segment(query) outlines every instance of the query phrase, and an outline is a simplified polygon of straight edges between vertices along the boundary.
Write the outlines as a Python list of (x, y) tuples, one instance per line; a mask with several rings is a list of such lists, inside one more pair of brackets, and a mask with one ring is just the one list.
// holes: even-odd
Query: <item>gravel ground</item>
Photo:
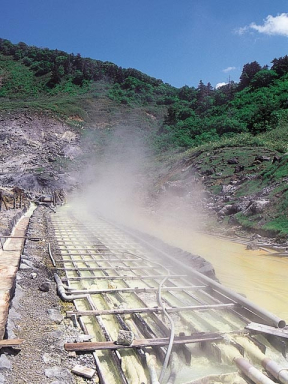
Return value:
[(16, 283), (15, 293), (9, 313), (6, 335), (8, 339), (19, 338), (25, 340), (20, 350), (4, 348), (0, 349), (0, 384), (22, 384), (26, 383), (33, 384), (63, 384), (86, 383), (98, 383), (97, 374), (91, 380), (82, 378), (71, 373), (71, 369), (78, 364), (95, 369), (93, 354), (84, 354), (71, 357), (64, 349), (64, 342), (81, 341), (81, 328), (75, 328), (70, 320), (63, 318), (66, 309), (73, 309), (72, 304), (62, 304), (56, 293), (56, 286), (54, 282), (51, 262), (47, 250), (49, 242), (45, 239), (47, 232), (47, 222), (45, 218), (48, 213), (48, 209), (44, 207), (39, 207), (32, 216), (27, 233), (33, 237), (44, 238), (40, 241), (27, 240), (22, 255)]

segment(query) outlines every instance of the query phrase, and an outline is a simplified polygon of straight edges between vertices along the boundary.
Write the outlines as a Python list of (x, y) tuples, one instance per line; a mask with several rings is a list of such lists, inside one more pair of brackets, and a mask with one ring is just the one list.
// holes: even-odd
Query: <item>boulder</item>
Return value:
[(234, 173), (238, 173), (244, 171), (244, 166), (242, 165), (237, 165), (235, 168)]
[(257, 200), (252, 202), (251, 202), (247, 208), (243, 213), (247, 214), (245, 215), (253, 214), (257, 214), (262, 213), (269, 203), (269, 200)]
[(60, 311), (56, 309), (48, 309), (47, 311), (49, 318), (57, 324), (59, 324), (63, 321), (63, 317)]
[(259, 155), (255, 157), (255, 161), (263, 162), (265, 161), (269, 161), (272, 159), (268, 156)]
[(237, 204), (228, 204), (224, 206), (218, 213), (219, 216), (226, 216), (234, 214), (240, 211), (241, 210)]
[(258, 242), (252, 241), (248, 243), (246, 247), (247, 250), (257, 250), (259, 247), (257, 243)]
[(281, 157), (279, 156), (274, 156), (272, 162), (273, 164), (277, 162), (280, 162), (281, 161)]
[(232, 157), (234, 158), (228, 159), (227, 163), (231, 165), (238, 164), (239, 162), (237, 158), (236, 157)]
[(216, 172), (212, 169), (208, 169), (202, 172), (202, 174), (206, 176), (209, 176), (215, 173)]

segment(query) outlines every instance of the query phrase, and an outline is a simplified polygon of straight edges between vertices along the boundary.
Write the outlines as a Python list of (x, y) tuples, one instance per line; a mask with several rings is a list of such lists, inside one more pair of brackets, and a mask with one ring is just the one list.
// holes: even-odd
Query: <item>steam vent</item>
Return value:
[(200, 257), (182, 251), (130, 227), (121, 225), (94, 212), (85, 213), (83, 209), (74, 209), (76, 204), (57, 192), (36, 201), (25, 207), (21, 206), (11, 234), (2, 237), (1, 262), (1, 332), (0, 379), (5, 383), (100, 383), (104, 384), (145, 383), (193, 384), (208, 383), (288, 383), (288, 363), (286, 358), (288, 337), (288, 331), (285, 321), (242, 296), (220, 284), (216, 278), (212, 265)]

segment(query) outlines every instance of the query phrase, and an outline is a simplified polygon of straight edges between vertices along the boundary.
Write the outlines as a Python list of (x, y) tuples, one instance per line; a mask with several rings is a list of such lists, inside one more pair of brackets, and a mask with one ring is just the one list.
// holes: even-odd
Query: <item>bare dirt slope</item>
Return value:
[(76, 130), (72, 130), (68, 125), (57, 119), (47, 112), (34, 112), (24, 111), (15, 113), (2, 113), (0, 116), (0, 183), (1, 185), (16, 186), (29, 190), (42, 189), (54, 185), (59, 186), (65, 182), (69, 181), (68, 175), (60, 175), (65, 161), (74, 159), (81, 154), (81, 150), (79, 146), (79, 134)]

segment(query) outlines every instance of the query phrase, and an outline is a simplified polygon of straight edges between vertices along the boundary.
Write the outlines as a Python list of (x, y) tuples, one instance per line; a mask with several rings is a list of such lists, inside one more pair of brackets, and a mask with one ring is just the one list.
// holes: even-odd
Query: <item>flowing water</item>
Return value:
[(264, 251), (256, 251), (246, 250), (246, 246), (224, 239), (191, 231), (188, 227), (181, 226), (177, 226), (173, 223), (150, 220), (143, 220), (141, 226), (143, 230), (161, 239), (167, 243), (203, 257), (213, 265), (217, 276), (221, 283), (239, 293), (243, 294), (249, 299), (264, 308), (288, 321), (288, 258), (284, 258), (273, 256)]

